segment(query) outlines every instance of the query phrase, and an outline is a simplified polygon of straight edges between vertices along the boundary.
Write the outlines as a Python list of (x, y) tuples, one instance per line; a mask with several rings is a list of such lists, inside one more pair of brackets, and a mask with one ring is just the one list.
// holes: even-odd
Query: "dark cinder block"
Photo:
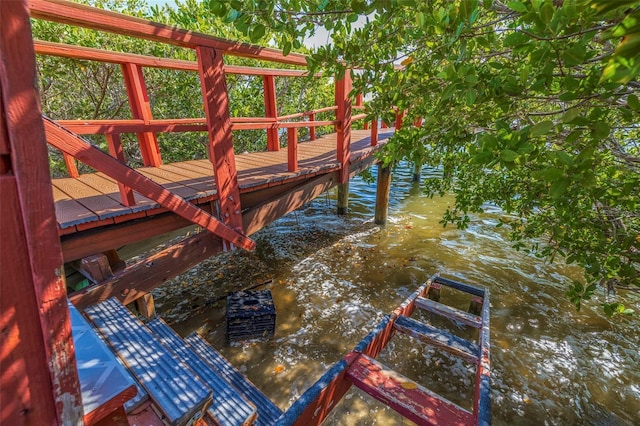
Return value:
[(259, 291), (251, 291), (231, 293), (227, 297), (226, 326), (226, 331), (227, 339), (231, 342), (245, 340), (265, 340), (273, 337), (275, 329), (276, 317), (276, 310), (270, 290), (261, 290)]

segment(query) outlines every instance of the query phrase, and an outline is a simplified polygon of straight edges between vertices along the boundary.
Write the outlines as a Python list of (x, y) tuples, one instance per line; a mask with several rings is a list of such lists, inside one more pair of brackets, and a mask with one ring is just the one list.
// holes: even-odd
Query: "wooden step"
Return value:
[(158, 318), (148, 323), (147, 326), (174, 355), (200, 377), (213, 391), (213, 402), (208, 412), (220, 426), (239, 426), (252, 424), (257, 416), (256, 407), (248, 401), (230, 384), (226, 381), (212, 368), (204, 361), (162, 320)]
[(441, 284), (454, 289), (479, 297), (484, 298), (485, 294), (485, 289), (462, 283), (438, 276), (433, 279), (433, 283)]
[(399, 316), (394, 323), (394, 328), (399, 331), (417, 338), (426, 343), (430, 344), (446, 351), (456, 356), (477, 364), (479, 360), (480, 351), (478, 345), (447, 332), (404, 316)]
[(415, 303), (416, 307), (456, 321), (475, 328), (481, 328), (482, 324), (482, 318), (478, 316), (463, 311), (423, 297), (418, 297)]
[(353, 384), (371, 396), (392, 408), (400, 414), (419, 425), (474, 425), (474, 416), (469, 411), (446, 399), (432, 392), (402, 375), (392, 370), (362, 353), (347, 370), (347, 376)]
[(258, 415), (256, 425), (271, 425), (275, 424), (277, 419), (282, 415), (282, 411), (251, 382), (201, 337), (194, 332), (183, 340), (203, 359), (218, 372), (220, 376), (233, 385), (240, 393), (257, 407)]
[(69, 302), (70, 317), (76, 358), (76, 364), (81, 391), (85, 424), (89, 425), (94, 424), (109, 414), (122, 408), (124, 404), (136, 395), (136, 382), (103, 341), (99, 338), (97, 333), (74, 306)]
[(195, 418), (199, 418), (212, 402), (212, 391), (193, 374), (190, 370), (177, 360), (145, 326), (114, 297), (99, 304), (88, 308), (84, 311), (110, 345), (149, 394), (155, 406), (164, 417), (164, 421), (172, 425), (185, 425)]

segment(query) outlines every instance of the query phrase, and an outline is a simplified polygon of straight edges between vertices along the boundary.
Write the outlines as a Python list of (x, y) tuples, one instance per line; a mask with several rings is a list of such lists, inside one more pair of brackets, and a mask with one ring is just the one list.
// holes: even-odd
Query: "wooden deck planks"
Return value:
[[(81, 229), (92, 228), (92, 223), (103, 224), (106, 219), (114, 218), (118, 222), (134, 219), (144, 212), (148, 215), (160, 212), (156, 203), (134, 192), (136, 205), (129, 207), (122, 205), (117, 184), (113, 179), (101, 173), (84, 174), (76, 179), (66, 178), (53, 180), (55, 206), (59, 227), (68, 233), (70, 227), (81, 224)], [(336, 133), (332, 133), (311, 141), (298, 143), (298, 171), (292, 172), (287, 171), (287, 150), (284, 146), (280, 151), (244, 153), (235, 156), (239, 185), (242, 193), (304, 179), (337, 170), (340, 166), (335, 153), (337, 141)], [(162, 165), (158, 167), (141, 167), (138, 171), (177, 195), (193, 202), (203, 202), (217, 199), (217, 194), (212, 164), (208, 159), (202, 159)], [(351, 158), (352, 162), (370, 155), (381, 148), (370, 146), (370, 130), (352, 130)], [(382, 146), (393, 133), (393, 129), (380, 129), (379, 138)]]

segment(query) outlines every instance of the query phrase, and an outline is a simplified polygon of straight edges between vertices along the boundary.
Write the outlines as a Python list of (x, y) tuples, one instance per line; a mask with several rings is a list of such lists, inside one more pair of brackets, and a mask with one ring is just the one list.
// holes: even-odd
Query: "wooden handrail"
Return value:
[[(147, 121), (134, 119), (124, 120), (57, 120), (58, 123), (74, 133), (81, 135), (98, 134), (113, 134), (147, 132), (203, 132), (208, 130), (204, 118), (200, 119), (156, 119)], [(232, 130), (247, 130), (276, 129), (294, 127), (311, 127), (332, 126), (340, 124), (338, 120), (312, 121), (286, 122), (276, 121), (266, 118), (241, 117), (231, 119)]]
[[(34, 40), (34, 49), (37, 54), (75, 59), (97, 61), (116, 64), (132, 63), (141, 66), (155, 68), (198, 72), (197, 63), (193, 61), (164, 58), (160, 58), (152, 56), (110, 51), (106, 50), (38, 40)], [(308, 75), (308, 71), (289, 69), (261, 68), (245, 66), (224, 65), (226, 74), (253, 75), (257, 76), (304, 77)], [(316, 78), (322, 75), (316, 73)]]
[(247, 43), (235, 42), (146, 20), (63, 0), (29, 0), (29, 5), (31, 17), (66, 24), (125, 35), (194, 49), (198, 46), (212, 48), (221, 51), (225, 54), (300, 66), (306, 66), (306, 55), (291, 53), (285, 56), (281, 51)]

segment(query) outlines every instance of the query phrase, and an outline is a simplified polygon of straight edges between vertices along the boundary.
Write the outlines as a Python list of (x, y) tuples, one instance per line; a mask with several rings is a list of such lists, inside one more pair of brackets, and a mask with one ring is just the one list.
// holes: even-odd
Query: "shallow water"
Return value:
[[(468, 229), (444, 228), (438, 223), (451, 198), (429, 199), (410, 183), (409, 167), (400, 167), (394, 172), (389, 223), (382, 229), (371, 224), (375, 199), (375, 184), (369, 185), (357, 178), (351, 182), (349, 217), (336, 217), (333, 195), (318, 199), (299, 211), (283, 218), (254, 236), (259, 243), (255, 254), (235, 253), (199, 266), (155, 292), (159, 311), (183, 335), (197, 329), (284, 410), (307, 388), (365, 336), (373, 326), (435, 272), (466, 283), (488, 287), (491, 293), (492, 407), (494, 425), (562, 424), (624, 425), (640, 423), (640, 299), (635, 295), (619, 295), (623, 302), (638, 312), (634, 318), (607, 319), (598, 305), (608, 298), (602, 291), (578, 313), (564, 295), (569, 281), (580, 276), (578, 269), (558, 263), (550, 264), (511, 249), (502, 231), (494, 227), (501, 212), (487, 207), (487, 212), (473, 218)], [(471, 365), (397, 336), (381, 355), (379, 360), (458, 404), (470, 408), (474, 381)], [(271, 288), (277, 309), (276, 336), (269, 342), (229, 346), (224, 337), (224, 293), (270, 279), (274, 281), (260, 288)], [(409, 424), (405, 419), (357, 390), (351, 390), (324, 424), (338, 425)]]

